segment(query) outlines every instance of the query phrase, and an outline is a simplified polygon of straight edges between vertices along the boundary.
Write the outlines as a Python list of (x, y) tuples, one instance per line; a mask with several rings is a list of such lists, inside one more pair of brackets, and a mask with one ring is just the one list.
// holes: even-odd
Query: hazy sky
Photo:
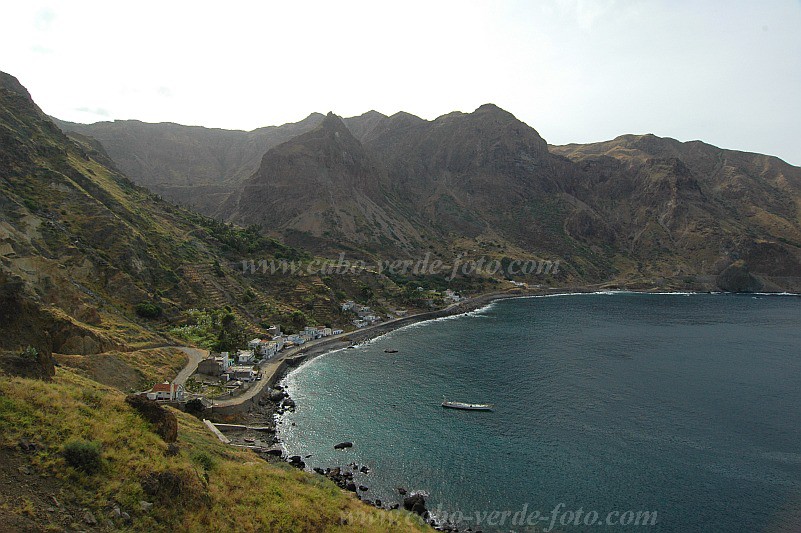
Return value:
[(25, 1), (3, 3), (0, 39), (0, 69), (18, 77), (44, 111), (59, 118), (81, 122), (129, 118), (241, 129), (298, 121), (314, 111), (350, 116), (374, 109), (389, 115), (402, 109), (429, 119), (454, 110), (471, 111), (483, 103), (494, 102), (535, 128), (552, 144), (607, 140), (625, 133), (652, 133), (684, 140), (701, 139), (722, 147), (769, 153), (801, 166), (801, 0), (753, 2), (637, 1), (471, 2), (467, 1), (385, 2), (148, 2)]

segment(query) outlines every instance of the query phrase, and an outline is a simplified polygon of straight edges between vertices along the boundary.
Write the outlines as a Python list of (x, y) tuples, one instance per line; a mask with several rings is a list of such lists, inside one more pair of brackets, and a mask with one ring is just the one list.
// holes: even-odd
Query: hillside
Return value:
[[(0, 371), (0, 485), (15, 489), (0, 491), (0, 519), (3, 531), (138, 531), (179, 529), (192, 532), (233, 530), (246, 531), (425, 531), (419, 520), (404, 511), (380, 511), (361, 502), (321, 476), (306, 474), (283, 463), (267, 463), (249, 451), (221, 444), (198, 419), (179, 411), (168, 409), (177, 419), (177, 441), (168, 443), (156, 432), (156, 428), (128, 404), (120, 392), (59, 368), (52, 382), (5, 376)], [(100, 462), (70, 460), (65, 450), (76, 447), (76, 442), (91, 443)]]

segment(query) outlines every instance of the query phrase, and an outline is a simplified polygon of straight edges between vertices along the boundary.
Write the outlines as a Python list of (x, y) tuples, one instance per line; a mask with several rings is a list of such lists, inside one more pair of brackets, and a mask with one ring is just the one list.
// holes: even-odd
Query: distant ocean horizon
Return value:
[[(799, 531), (801, 522), (801, 296), (706, 294), (644, 294), (612, 292), (531, 297), (498, 301), (470, 313), (413, 324), (356, 347), (332, 352), (303, 364), (283, 379), (298, 408), (280, 418), (279, 435), (289, 453), (307, 456), (308, 467), (344, 466), (352, 462), (369, 467), (368, 474), (357, 474), (357, 483), (370, 487), (362, 497), (390, 504), (401, 500), (397, 487), (426, 492), (429, 509), (437, 516), (454, 520), (461, 529), (532, 531)], [(467, 412), (442, 409), (442, 399), (495, 404), (494, 412)], [(342, 451), (332, 449), (340, 441), (353, 441), (353, 448)]]

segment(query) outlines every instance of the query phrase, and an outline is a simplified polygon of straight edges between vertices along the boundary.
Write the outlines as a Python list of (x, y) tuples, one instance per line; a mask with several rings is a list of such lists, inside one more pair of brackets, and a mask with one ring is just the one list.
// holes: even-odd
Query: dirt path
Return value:
[(209, 351), (202, 349), (189, 347), (171, 346), (168, 348), (174, 348), (183, 351), (188, 357), (187, 365), (181, 370), (173, 381), (173, 383), (180, 385), (185, 385), (186, 380), (193, 374), (194, 374), (200, 361), (201, 361), (209, 356)]

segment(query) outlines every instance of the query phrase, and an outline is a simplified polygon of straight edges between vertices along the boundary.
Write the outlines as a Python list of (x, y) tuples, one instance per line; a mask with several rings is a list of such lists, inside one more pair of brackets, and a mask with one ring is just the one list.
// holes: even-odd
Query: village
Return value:
[[(282, 332), (280, 325), (273, 325), (264, 331), (264, 335), (253, 339), (234, 353), (229, 352), (209, 353), (207, 357), (197, 362), (196, 370), (184, 379), (180, 375), (172, 382), (157, 383), (149, 390), (142, 393), (152, 400), (179, 404), (198, 399), (207, 407), (213, 406), (214, 402), (233, 400), (255, 387), (264, 387), (259, 382), (265, 379), (265, 370), (270, 369), (267, 379), (271, 378), (277, 367), (276, 363), (291, 349), (300, 348), (311, 341), (345, 334), (345, 330), (326, 326), (306, 326), (300, 331), (291, 334)], [(341, 311), (351, 317), (350, 324), (354, 331), (383, 322), (407, 316), (406, 309), (395, 309), (383, 317), (368, 306), (349, 300), (341, 304)], [(449, 289), (442, 292), (417, 287), (418, 292), (424, 293), (428, 306), (433, 307), (435, 299), (451, 304), (461, 301), (463, 297)]]

